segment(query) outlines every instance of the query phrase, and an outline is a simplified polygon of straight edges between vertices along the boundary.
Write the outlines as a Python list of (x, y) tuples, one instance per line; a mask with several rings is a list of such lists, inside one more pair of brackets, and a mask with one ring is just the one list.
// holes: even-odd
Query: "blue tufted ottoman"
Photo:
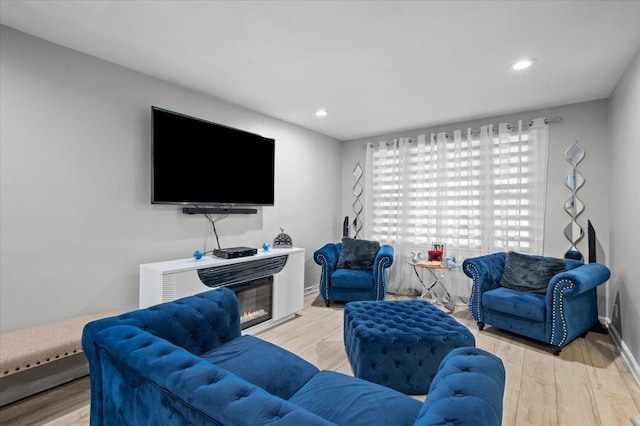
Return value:
[(475, 340), (468, 328), (427, 301), (421, 300), (403, 300), (401, 301), (359, 301), (347, 303), (344, 308), (344, 343), (353, 372), (356, 377), (380, 384), (407, 394), (426, 394), (443, 358), (456, 347), (475, 347)]

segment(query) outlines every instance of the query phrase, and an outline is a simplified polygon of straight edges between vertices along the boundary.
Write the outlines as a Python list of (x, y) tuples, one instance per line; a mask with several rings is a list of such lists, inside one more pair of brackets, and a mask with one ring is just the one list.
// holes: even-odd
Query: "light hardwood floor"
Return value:
[[(452, 315), (460, 322), (467, 325), (475, 336), (477, 346), (500, 356), (505, 365), (507, 376), (504, 400), (503, 425), (559, 425), (563, 426), (586, 425), (630, 425), (629, 417), (640, 413), (640, 390), (609, 335), (590, 332), (586, 338), (578, 338), (567, 346), (558, 357), (552, 355), (545, 345), (487, 326), (484, 331), (479, 332), (466, 307), (460, 305)], [(328, 309), (316, 292), (305, 296), (305, 308), (292, 320), (257, 335), (295, 353), (322, 369), (332, 370), (352, 375), (342, 341), (343, 304), (333, 303)], [(0, 424), (11, 426), (44, 425), (75, 426), (89, 424), (89, 379), (83, 378), (0, 409)], [(421, 400), (425, 396), (414, 396)]]

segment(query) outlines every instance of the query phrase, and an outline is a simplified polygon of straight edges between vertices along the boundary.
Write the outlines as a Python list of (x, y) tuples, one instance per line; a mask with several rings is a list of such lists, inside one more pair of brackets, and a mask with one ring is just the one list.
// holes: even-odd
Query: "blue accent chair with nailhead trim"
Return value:
[(394, 248), (390, 245), (384, 244), (380, 245), (371, 269), (360, 270), (356, 269), (342, 269), (337, 267), (343, 246), (343, 242), (328, 243), (314, 252), (314, 261), (322, 267), (320, 282), (320, 293), (328, 307), (332, 300), (345, 302), (367, 300), (384, 300), (386, 293), (388, 278), (388, 269), (392, 266), (394, 259)]
[[(608, 281), (611, 271), (604, 265), (597, 263), (585, 263), (571, 259), (565, 259), (566, 270), (552, 276), (544, 293), (520, 291), (500, 285), (508, 253), (500, 252), (467, 259), (463, 263), (463, 272), (473, 280), (472, 290), (469, 303), (469, 309), (480, 330), (487, 324), (552, 345), (551, 350), (556, 356), (569, 343), (578, 336), (583, 336), (598, 322), (597, 304), (594, 288)], [(545, 256), (533, 256), (541, 259)]]

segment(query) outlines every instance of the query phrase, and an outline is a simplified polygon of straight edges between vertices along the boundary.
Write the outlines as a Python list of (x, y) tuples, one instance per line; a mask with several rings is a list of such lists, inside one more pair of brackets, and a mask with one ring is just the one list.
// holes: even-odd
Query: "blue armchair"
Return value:
[(372, 268), (364, 269), (357, 269), (339, 268), (338, 265), (343, 248), (343, 242), (328, 243), (314, 252), (314, 261), (322, 267), (320, 283), (320, 293), (325, 301), (326, 307), (330, 305), (331, 300), (341, 301), (378, 300), (384, 300), (386, 292), (388, 277), (388, 269), (393, 264), (394, 256), (394, 248), (390, 245), (380, 245), (374, 259)]
[[(474, 281), (468, 306), (481, 331), (488, 324), (550, 344), (553, 355), (559, 355), (561, 349), (578, 336), (584, 337), (589, 330), (598, 320), (595, 287), (606, 282), (610, 276), (610, 270), (604, 265), (597, 263), (585, 264), (577, 260), (565, 259), (565, 270), (552, 276), (546, 288), (539, 292), (521, 291), (501, 285), (507, 254), (503, 252), (466, 259), (463, 264), (463, 272)], [(532, 256), (539, 259), (554, 259), (541, 256)]]

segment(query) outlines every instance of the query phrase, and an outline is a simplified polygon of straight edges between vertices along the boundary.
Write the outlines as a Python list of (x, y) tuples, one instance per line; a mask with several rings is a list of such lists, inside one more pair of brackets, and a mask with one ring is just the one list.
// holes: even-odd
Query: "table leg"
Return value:
[[(440, 274), (436, 273), (437, 269), (426, 268), (431, 273), (434, 280), (428, 289), (433, 291), (435, 298), (436, 302), (440, 304), (451, 313), (454, 311), (455, 307), (453, 299), (447, 289), (442, 280), (451, 270), (447, 268), (441, 269), (442, 273)], [(438, 285), (443, 290), (445, 294), (440, 297), (437, 290), (433, 290), (436, 285)]]

